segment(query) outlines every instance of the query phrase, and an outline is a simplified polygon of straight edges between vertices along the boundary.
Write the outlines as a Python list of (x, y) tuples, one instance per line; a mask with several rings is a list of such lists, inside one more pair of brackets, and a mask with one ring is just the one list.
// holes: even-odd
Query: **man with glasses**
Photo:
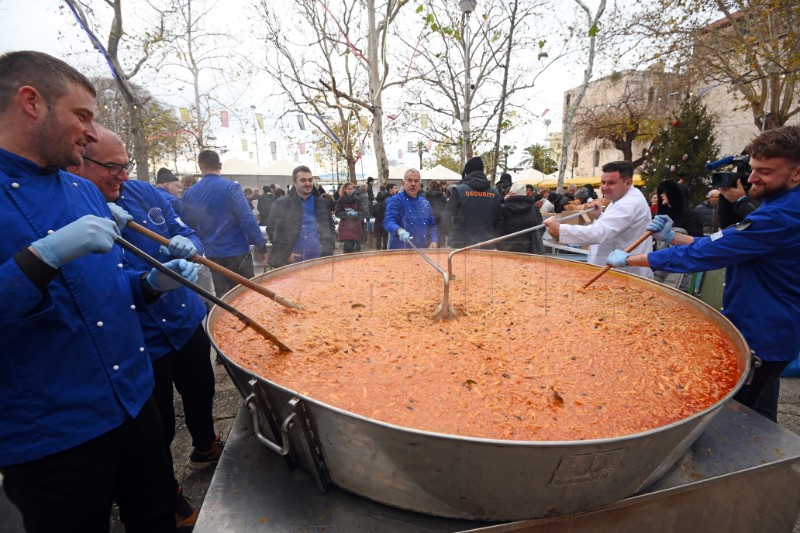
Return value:
[(269, 259), (270, 266), (275, 268), (310, 259), (332, 255), (335, 246), (336, 238), (333, 220), (325, 199), (312, 194), (314, 178), (308, 166), (297, 166), (292, 173), (294, 186), (288, 194), (277, 199), (270, 210), (267, 228), (268, 235), (272, 244), (272, 252)]
[[(6, 494), (22, 513), (25, 528), (30, 533), (59, 531), (108, 532), (112, 501), (117, 501), (127, 532), (175, 531), (175, 495), (170, 466), (163, 444), (161, 419), (152, 396), (154, 380), (137, 312), (174, 287), (172, 279), (155, 270), (142, 272), (123, 267), (123, 251), (113, 245), (120, 231), (102, 194), (88, 181), (58, 169), (80, 163), (87, 147), (98, 140), (94, 123), (95, 89), (87, 78), (62, 61), (42, 53), (25, 51), (0, 55), (0, 224), (7, 230), (0, 244), (0, 298), (5, 304), (0, 317), (0, 438), (0, 469)], [(197, 279), (195, 266), (180, 258), (165, 264), (190, 279)], [(108, 168), (119, 175), (122, 169)]]
[[(146, 346), (152, 362), (155, 379), (154, 397), (163, 421), (165, 448), (171, 460), (171, 444), (175, 434), (175, 416), (173, 398), (173, 384), (181, 397), (187, 426), (194, 446), (188, 465), (190, 469), (199, 470), (217, 463), (224, 445), (215, 432), (212, 410), (215, 382), (210, 359), (210, 342), (203, 327), (206, 309), (204, 304), (196, 294), (186, 287), (178, 287), (149, 306), (138, 309)], [(193, 230), (184, 224), (158, 189), (146, 182), (128, 179), (128, 170), (132, 167), (124, 143), (116, 134), (101, 126), (97, 126), (97, 142), (87, 146), (82, 167), (67, 167), (69, 171), (87, 179), (96, 185), (108, 202), (113, 202), (132, 215), (136, 222), (170, 240), (169, 246), (161, 246), (154, 240), (126, 227), (122, 229), (122, 237), (163, 262), (175, 257), (188, 259), (203, 251), (202, 244)], [(173, 484), (177, 495), (175, 515), (178, 527), (193, 525), (197, 515), (182, 495), (177, 480)], [(126, 254), (126, 260), (135, 269), (147, 269), (147, 263), (132, 254)]]

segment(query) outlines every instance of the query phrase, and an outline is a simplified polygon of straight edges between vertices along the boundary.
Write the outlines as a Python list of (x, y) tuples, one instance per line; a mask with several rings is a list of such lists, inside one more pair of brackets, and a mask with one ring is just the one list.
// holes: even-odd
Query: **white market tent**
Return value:
[(513, 179), (513, 182), (521, 182), (527, 184), (536, 185), (537, 183), (547, 179), (548, 176), (537, 170), (532, 168), (523, 170), (522, 172), (516, 174)]
[(421, 172), (423, 181), (427, 181), (431, 180), (440, 181), (456, 182), (461, 180), (462, 176), (458, 173), (440, 164), (430, 169), (423, 169)]
[(285, 189), (292, 183), (291, 173), (296, 165), (283, 159), (268, 167), (261, 167), (252, 161), (233, 158), (222, 162), (222, 175), (230, 179), (239, 183), (243, 188), (246, 187), (262, 189), (263, 186), (274, 184), (278, 185)]
[[(440, 181), (461, 181), (461, 175), (441, 165), (428, 169), (421, 169), (421, 180), (425, 182), (433, 180)], [(402, 181), (404, 174), (410, 167), (402, 165), (389, 166), (389, 181), (399, 185)], [(362, 178), (358, 179), (362, 181), (368, 176), (378, 177), (377, 169), (372, 169), (372, 173), (364, 173)]]

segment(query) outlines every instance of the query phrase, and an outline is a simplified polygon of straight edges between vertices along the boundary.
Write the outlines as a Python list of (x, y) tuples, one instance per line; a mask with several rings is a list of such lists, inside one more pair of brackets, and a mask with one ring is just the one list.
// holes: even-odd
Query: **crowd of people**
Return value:
[[(507, 173), (492, 185), (478, 156), (467, 160), (458, 183), (430, 182), (424, 191), (421, 170), (408, 169), (400, 184), (366, 182), (347, 182), (331, 193), (318, 186), (308, 166), (296, 166), (287, 191), (276, 185), (247, 190), (225, 177), (218, 153), (206, 149), (196, 156), (201, 175), (180, 179), (166, 167), (158, 170), (154, 185), (128, 177), (134, 166), (118, 134), (94, 123), (96, 89), (86, 77), (62, 61), (38, 52), (13, 52), (0, 56), (0, 97), (0, 179), (4, 199), (0, 215), (13, 229), (2, 243), (1, 290), (7, 304), (0, 320), (5, 347), (0, 359), (0, 442), (5, 452), (0, 464), (6, 494), (22, 513), (27, 531), (107, 531), (113, 501), (128, 532), (161, 532), (191, 526), (198, 517), (176, 479), (170, 446), (175, 433), (173, 385), (181, 397), (194, 448), (187, 460), (190, 468), (215, 466), (225, 446), (213, 423), (214, 382), (209, 340), (203, 326), (207, 305), (183, 284), (114, 245), (118, 239), (127, 239), (189, 282), (197, 281), (200, 269), (191, 259), (201, 255), (247, 278), (254, 276), (254, 262), (275, 268), (334, 254), (338, 242), (345, 254), (368, 249), (461, 248), (512, 235), (491, 247), (512, 252), (542, 254), (547, 240), (588, 248), (588, 263), (611, 266), (644, 276), (727, 268), (722, 312), (738, 327), (763, 363), (735, 398), (775, 421), (778, 376), (800, 349), (800, 286), (796, 266), (800, 257), (800, 187), (800, 128), (786, 127), (761, 133), (748, 148), (753, 173), (732, 186), (708, 191), (705, 201), (692, 209), (685, 185), (668, 179), (659, 184), (650, 201), (633, 184), (633, 164), (620, 160), (603, 165), (599, 196), (591, 185), (559, 192), (514, 182)], [(589, 224), (563, 224), (557, 214), (585, 208)], [(213, 289), (219, 297), (235, 286), (228, 278), (212, 270)], [(136, 226), (158, 233), (168, 245), (149, 239)], [(648, 230), (655, 236), (631, 247)]]

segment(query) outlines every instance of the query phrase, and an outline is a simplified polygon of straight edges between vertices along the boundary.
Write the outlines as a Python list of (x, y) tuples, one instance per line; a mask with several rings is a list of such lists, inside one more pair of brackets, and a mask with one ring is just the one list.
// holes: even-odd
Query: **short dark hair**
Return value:
[(292, 178), (293, 182), (295, 182), (299, 173), (301, 172), (305, 172), (314, 175), (308, 167), (304, 165), (300, 165), (300, 166), (295, 167), (292, 172)]
[(800, 163), (800, 127), (796, 126), (786, 126), (765, 131), (760, 134), (748, 145), (746, 150), (750, 157), (761, 159), (762, 158), (782, 157), (787, 159), (796, 165)]
[(91, 81), (78, 71), (63, 61), (44, 53), (33, 51), (14, 51), (0, 56), (0, 112), (6, 111), (18, 90), (24, 86), (30, 86), (36, 89), (48, 103), (53, 104), (68, 91), (67, 83), (74, 83), (86, 89), (92, 96), (96, 96), (96, 91)]
[(618, 172), (623, 179), (633, 179), (633, 171), (634, 169), (633, 164), (629, 161), (615, 161), (613, 162), (609, 162), (602, 166), (602, 172), (607, 173)]
[(393, 183), (387, 183), (386, 187), (387, 189), (387, 191), (397, 187), (397, 185)]
[(221, 166), (220, 158), (218, 153), (212, 150), (202, 150), (198, 155), (197, 161), (199, 166), (212, 167), (217, 168)]

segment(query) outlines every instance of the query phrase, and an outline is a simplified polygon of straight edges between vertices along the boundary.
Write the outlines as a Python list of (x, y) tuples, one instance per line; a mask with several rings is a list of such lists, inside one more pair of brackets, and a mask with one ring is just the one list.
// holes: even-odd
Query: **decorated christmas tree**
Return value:
[(713, 130), (715, 123), (699, 97), (689, 97), (683, 103), (668, 127), (660, 132), (653, 141), (645, 156), (641, 174), (645, 184), (645, 191), (647, 196), (656, 189), (659, 183), (668, 179), (678, 182), (682, 180), (688, 187), (691, 195), (690, 202), (693, 207), (705, 199), (710, 186), (710, 173), (706, 168), (706, 164), (719, 158), (719, 150)]

